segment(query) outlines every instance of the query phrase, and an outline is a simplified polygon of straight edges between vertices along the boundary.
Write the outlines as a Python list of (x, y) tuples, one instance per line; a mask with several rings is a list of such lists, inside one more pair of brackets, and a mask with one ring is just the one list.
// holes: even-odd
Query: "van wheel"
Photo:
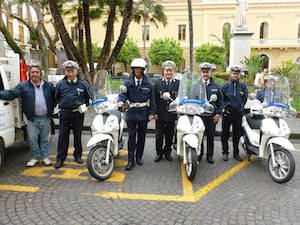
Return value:
[(0, 171), (2, 167), (4, 162), (4, 150), (3, 146), (0, 145)]

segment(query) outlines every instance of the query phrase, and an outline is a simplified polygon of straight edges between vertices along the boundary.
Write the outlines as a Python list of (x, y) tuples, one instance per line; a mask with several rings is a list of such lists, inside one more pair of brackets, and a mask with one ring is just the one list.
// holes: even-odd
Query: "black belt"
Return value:
[(74, 109), (73, 110), (71, 109), (60, 109), (60, 111), (65, 112), (79, 112), (79, 109), (78, 108)]

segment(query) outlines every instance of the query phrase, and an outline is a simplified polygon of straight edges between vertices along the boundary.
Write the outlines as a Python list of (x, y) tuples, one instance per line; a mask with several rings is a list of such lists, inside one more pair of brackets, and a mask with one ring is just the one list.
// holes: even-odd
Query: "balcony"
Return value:
[(300, 48), (300, 39), (255, 39), (251, 40), (251, 47), (254, 48)]

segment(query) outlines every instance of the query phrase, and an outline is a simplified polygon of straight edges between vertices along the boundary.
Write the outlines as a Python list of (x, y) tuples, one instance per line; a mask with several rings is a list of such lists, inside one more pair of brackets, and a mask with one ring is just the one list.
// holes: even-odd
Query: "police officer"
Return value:
[[(144, 148), (146, 132), (148, 120), (152, 120), (154, 118), (155, 108), (155, 103), (152, 85), (144, 74), (146, 64), (145, 59), (137, 58), (132, 61), (131, 66), (132, 70), (132, 74), (124, 83), (127, 89), (127, 93), (122, 93), (119, 95), (118, 104), (119, 107), (123, 107), (125, 102), (129, 100), (129, 108), (126, 114), (126, 119), (128, 130), (129, 135), (128, 146), (128, 163), (125, 169), (130, 170), (135, 166), (134, 157), (138, 165), (142, 165), (143, 163), (142, 159)], [(137, 135), (137, 141), (135, 140)]]
[(59, 168), (63, 166), (63, 163), (67, 157), (67, 153), (69, 145), (69, 137), (71, 128), (72, 128), (74, 137), (74, 147), (75, 149), (73, 155), (76, 163), (83, 163), (83, 160), (81, 159), (82, 153), (82, 149), (81, 136), (84, 118), (84, 112), (86, 111), (86, 107), (89, 103), (89, 100), (92, 99), (92, 94), (89, 86), (87, 82), (79, 78), (78, 71), (79, 67), (77, 63), (73, 61), (69, 60), (64, 62), (63, 66), (65, 70), (65, 77), (60, 81), (58, 83), (56, 87), (56, 97), (60, 110), (60, 116), (59, 133), (57, 161), (54, 168)]
[(247, 100), (248, 95), (248, 91), (246, 85), (240, 82), (240, 76), (243, 71), (240, 66), (234, 66), (230, 68), (231, 70), (231, 80), (226, 83), (222, 88), (222, 92), (224, 99), (224, 103), (222, 125), (222, 134), (221, 138), (223, 151), (223, 160), (228, 162), (228, 143), (230, 127), (232, 124), (233, 128), (233, 155), (235, 160), (241, 161), (243, 160), (239, 155), (238, 145), (241, 134), (242, 128), (241, 124), (242, 120), (242, 114), (244, 110), (244, 106)]
[[(158, 162), (163, 159), (163, 154), (168, 161), (172, 161), (172, 157), (170, 156), (171, 152), (171, 147), (174, 134), (175, 121), (177, 117), (177, 115), (173, 113), (168, 112), (170, 100), (163, 100), (163, 92), (169, 92), (172, 99), (176, 99), (179, 85), (179, 81), (173, 78), (174, 70), (176, 68), (176, 64), (170, 60), (166, 60), (162, 65), (164, 76), (160, 79), (155, 81), (154, 88), (155, 99), (156, 105), (156, 113), (155, 117), (156, 123), (156, 149), (157, 155), (153, 161)], [(163, 149), (164, 136), (165, 138), (165, 144)]]
[[(208, 101), (211, 95), (216, 94), (217, 96), (217, 101), (211, 103), (214, 107), (214, 111), (212, 115), (208, 116), (201, 116), (202, 119), (205, 126), (205, 132), (207, 139), (207, 163), (214, 163), (213, 156), (214, 148), (214, 144), (215, 128), (221, 117), (223, 100), (221, 90), (219, 86), (212, 78), (212, 72), (215, 68), (215, 66), (207, 62), (203, 62), (199, 66), (201, 73), (201, 77), (199, 81), (193, 83), (190, 89), (190, 98), (195, 98), (195, 99), (199, 98), (200, 92), (200, 85), (204, 83), (206, 90), (206, 97)], [(201, 152), (198, 157), (198, 161), (202, 161), (202, 155), (203, 157), (204, 145), (202, 140), (201, 147)]]

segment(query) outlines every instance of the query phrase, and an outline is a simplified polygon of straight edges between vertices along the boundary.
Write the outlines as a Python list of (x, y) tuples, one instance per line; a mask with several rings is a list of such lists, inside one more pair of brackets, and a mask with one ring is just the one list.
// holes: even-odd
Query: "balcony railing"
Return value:
[(300, 47), (300, 39), (253, 39), (251, 42), (251, 46), (254, 47)]

